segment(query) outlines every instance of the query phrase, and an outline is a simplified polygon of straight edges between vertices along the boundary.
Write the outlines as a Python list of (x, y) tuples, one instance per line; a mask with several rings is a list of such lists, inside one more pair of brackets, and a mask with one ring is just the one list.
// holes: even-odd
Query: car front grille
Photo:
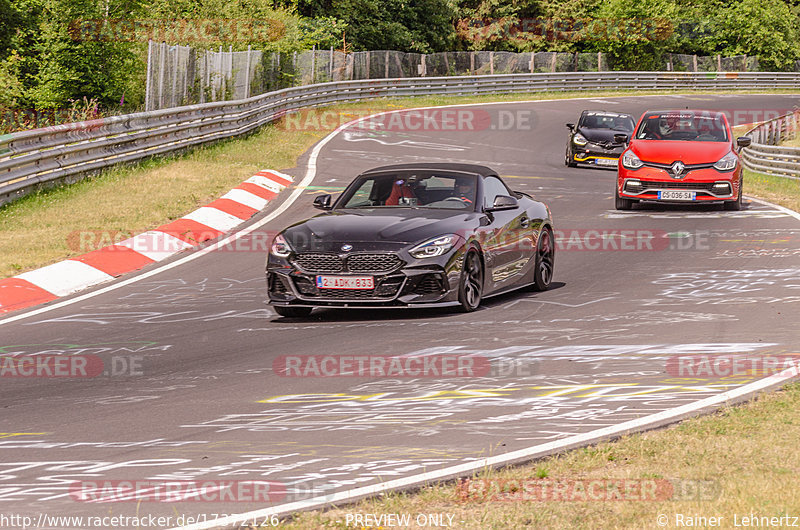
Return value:
[(640, 185), (636, 186), (629, 181), (625, 186), (625, 191), (631, 193), (639, 193), (645, 190), (675, 189), (705, 191), (712, 191), (715, 182), (695, 182), (673, 181), (654, 181), (640, 180)]
[(438, 275), (429, 274), (423, 277), (416, 285), (413, 290), (415, 294), (423, 295), (436, 294), (443, 292), (444, 290), (441, 279)]
[(353, 254), (347, 258), (346, 263), (347, 269), (352, 272), (370, 272), (379, 273), (392, 271), (400, 267), (403, 262), (399, 257), (393, 254)]
[(358, 253), (343, 257), (335, 254), (319, 253), (299, 253), (292, 261), (293, 265), (304, 272), (315, 273), (334, 273), (345, 272), (368, 273), (387, 273), (399, 269), (404, 263), (397, 255), (388, 253)]
[(293, 265), (299, 269), (307, 272), (318, 273), (330, 273), (343, 271), (343, 261), (339, 256), (334, 254), (314, 253), (299, 253), (292, 261)]
[(276, 294), (283, 294), (287, 293), (289, 289), (287, 287), (283, 279), (280, 275), (274, 274), (270, 274), (269, 281), (269, 292)]
[(347, 300), (390, 299), (395, 297), (402, 286), (405, 278), (401, 276), (388, 277), (378, 281), (377, 285), (372, 289), (325, 289), (319, 288), (308, 278), (300, 276), (294, 276), (293, 280), (298, 291), (304, 298), (320, 300)]

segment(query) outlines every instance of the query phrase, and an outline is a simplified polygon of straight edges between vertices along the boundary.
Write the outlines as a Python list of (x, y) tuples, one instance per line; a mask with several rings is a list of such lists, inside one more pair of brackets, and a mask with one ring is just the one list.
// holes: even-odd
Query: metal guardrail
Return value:
[(782, 116), (762, 123), (744, 134), (753, 140), (749, 147), (742, 150), (742, 159), (745, 167), (755, 171), (800, 180), (800, 147), (779, 146), (781, 142), (797, 138), (800, 133), (800, 109)]
[(173, 152), (193, 146), (245, 134), (294, 110), (310, 107), (376, 98), (430, 95), (466, 95), (520, 92), (607, 90), (664, 90), (800, 89), (800, 73), (786, 72), (701, 73), (691, 72), (571, 72), (450, 77), (365, 80), (325, 83), (285, 89), (242, 100), (210, 103), (132, 114), (20, 132), (0, 137), (0, 204), (8, 202), (39, 186), (76, 178), (83, 174), (120, 163), (131, 162), (155, 155)]

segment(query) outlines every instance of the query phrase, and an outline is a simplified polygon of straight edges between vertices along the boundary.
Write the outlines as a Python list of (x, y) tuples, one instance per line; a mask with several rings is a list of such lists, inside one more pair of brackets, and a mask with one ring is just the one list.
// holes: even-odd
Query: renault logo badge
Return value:
[(684, 163), (680, 161), (677, 161), (672, 164), (671, 168), (673, 172), (674, 176), (674, 178), (681, 178), (683, 171), (684, 173), (685, 167)]

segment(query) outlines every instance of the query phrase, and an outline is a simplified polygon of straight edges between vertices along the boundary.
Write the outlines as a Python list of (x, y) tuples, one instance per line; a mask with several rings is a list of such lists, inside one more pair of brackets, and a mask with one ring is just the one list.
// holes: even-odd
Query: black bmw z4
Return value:
[(361, 173), (335, 201), (330, 195), (317, 195), (313, 205), (324, 212), (289, 227), (274, 237), (267, 257), (266, 272), (269, 302), (280, 316), (306, 317), (314, 307), (369, 308), (456, 306), (467, 312), (477, 309), (483, 298), (520, 288), (547, 290), (553, 277), (555, 250), (554, 230), (549, 208), (526, 193), (511, 191), (494, 171), (484, 166), (446, 163), (419, 163), (380, 167)]

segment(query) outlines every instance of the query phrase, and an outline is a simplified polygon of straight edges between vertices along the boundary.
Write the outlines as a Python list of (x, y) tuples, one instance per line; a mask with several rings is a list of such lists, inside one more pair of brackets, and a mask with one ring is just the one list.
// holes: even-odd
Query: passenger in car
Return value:
[[(384, 204), (388, 206), (397, 205), (401, 203), (401, 199), (416, 199), (414, 192), (407, 181), (401, 179), (394, 182), (391, 193)], [(411, 203), (416, 201), (407, 201)]]

